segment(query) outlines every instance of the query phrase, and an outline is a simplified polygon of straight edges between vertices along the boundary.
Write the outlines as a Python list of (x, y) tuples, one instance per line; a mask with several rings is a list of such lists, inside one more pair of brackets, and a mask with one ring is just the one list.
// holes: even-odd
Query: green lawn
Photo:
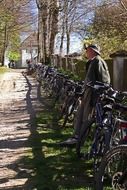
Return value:
[(8, 69), (10, 68), (5, 67), (0, 67), (0, 74), (2, 74), (10, 70)]

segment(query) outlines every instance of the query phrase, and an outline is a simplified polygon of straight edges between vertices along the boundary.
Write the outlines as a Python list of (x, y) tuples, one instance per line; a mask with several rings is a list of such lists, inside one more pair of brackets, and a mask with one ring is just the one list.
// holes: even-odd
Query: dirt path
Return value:
[(27, 78), (22, 75), (18, 70), (17, 72), (9, 72), (5, 74), (0, 80), (0, 138), (0, 189), (2, 190), (6, 189), (13, 190), (23, 189), (29, 190), (33, 190), (28, 185), (28, 179), (30, 176), (32, 171), (28, 169), (24, 168), (23, 162), (23, 158), (26, 154), (31, 148), (29, 145), (28, 140), (31, 134), (31, 122), (33, 126), (35, 114), (35, 110), (40, 109), (40, 105), (37, 99), (38, 94), (37, 93), (37, 89), (38, 85), (36, 81), (31, 78)]

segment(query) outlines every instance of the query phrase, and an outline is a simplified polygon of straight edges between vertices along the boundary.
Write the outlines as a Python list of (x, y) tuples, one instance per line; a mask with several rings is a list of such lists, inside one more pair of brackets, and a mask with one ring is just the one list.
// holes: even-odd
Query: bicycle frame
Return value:
[[(108, 136), (108, 139), (106, 139), (106, 142), (104, 142), (106, 145), (107, 141), (111, 136), (112, 132), (112, 127), (111, 127), (113, 123), (112, 120), (112, 112), (110, 111), (108, 111), (108, 124), (105, 124), (103, 121), (105, 114), (106, 111), (103, 108), (103, 106), (100, 100), (101, 99), (98, 99), (96, 104), (95, 106), (95, 110), (96, 126), (95, 133), (93, 142), (90, 150), (89, 157), (89, 158), (93, 158), (96, 157), (97, 153), (98, 155), (97, 148), (98, 148), (97, 145), (98, 141), (100, 137), (100, 134), (103, 129), (106, 130), (107, 130), (108, 134), (109, 132)], [(110, 120), (110, 125), (109, 123)]]

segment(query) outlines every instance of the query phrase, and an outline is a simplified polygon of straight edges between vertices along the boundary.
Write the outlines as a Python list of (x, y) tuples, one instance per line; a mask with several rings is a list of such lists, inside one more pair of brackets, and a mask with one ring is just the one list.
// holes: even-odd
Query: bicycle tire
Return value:
[(102, 159), (105, 154), (109, 149), (110, 147), (110, 143), (111, 135), (107, 129), (102, 129), (102, 131), (100, 131), (98, 135), (99, 135), (96, 143), (96, 151), (94, 157), (94, 173), (95, 177)]
[(75, 105), (75, 101), (74, 99), (71, 103), (70, 101), (71, 104), (67, 106), (67, 108), (66, 112), (64, 116), (64, 122), (62, 126), (63, 127), (65, 127), (67, 122), (69, 121), (69, 118), (72, 114), (74, 110)]
[(68, 111), (68, 107), (70, 106), (71, 98), (69, 97), (67, 97), (67, 100), (65, 97), (65, 102), (64, 100), (62, 107), (61, 105), (61, 109), (60, 120), (65, 114), (66, 116), (66, 114)]
[[(127, 145), (120, 145), (118, 146), (113, 148), (107, 152), (103, 158), (101, 163), (99, 169), (96, 179), (96, 190), (103, 190), (105, 189), (104, 178), (106, 167), (107, 167), (111, 166), (109, 165), (112, 159), (116, 157), (114, 156), (117, 156), (116, 158), (119, 159), (117, 158), (120, 153), (120, 155), (124, 155), (123, 154), (127, 156)], [(112, 176), (111, 179), (112, 183), (111, 181), (111, 185), (113, 185), (114, 176)], [(121, 189), (123, 190), (127, 190), (127, 186), (126, 185), (125, 189)], [(117, 172), (116, 175), (118, 172), (117, 170)], [(125, 156), (124, 158), (126, 158)], [(111, 168), (107, 168), (109, 169)], [(118, 190), (117, 188), (116, 190)]]

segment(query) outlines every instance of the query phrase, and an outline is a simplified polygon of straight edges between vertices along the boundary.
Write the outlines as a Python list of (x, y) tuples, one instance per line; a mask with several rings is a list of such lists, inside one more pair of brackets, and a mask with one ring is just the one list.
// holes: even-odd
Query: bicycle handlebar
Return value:
[(112, 85), (105, 83), (104, 83), (97, 81), (94, 83), (91, 81), (89, 82), (85, 85), (93, 89), (98, 91), (101, 90), (106, 90), (112, 87), (110, 86)]

